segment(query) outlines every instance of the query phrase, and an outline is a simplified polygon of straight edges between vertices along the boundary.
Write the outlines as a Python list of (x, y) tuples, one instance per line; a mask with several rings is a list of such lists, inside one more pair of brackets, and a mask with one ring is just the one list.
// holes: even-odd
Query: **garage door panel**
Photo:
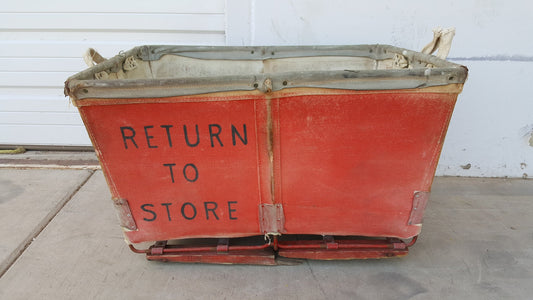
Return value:
[(83, 125), (72, 125), (68, 126), (58, 125), (22, 125), (0, 124), (0, 144), (19, 145), (43, 145), (47, 146), (52, 145), (77, 146), (87, 146), (89, 138)]
[(91, 1), (89, 6), (84, 2), (52, 0), (48, 1), (7, 1), (0, 9), (0, 86), (0, 145), (60, 145), (87, 146), (91, 144), (76, 109), (63, 94), (63, 84), (68, 77), (86, 68), (82, 58), (83, 53), (90, 47), (97, 49), (104, 57), (112, 57), (121, 51), (145, 44), (174, 44), (225, 45), (225, 0), (195, 1), (191, 0), (179, 1), (162, 0), (157, 3), (142, 1)]
[(96, 12), (119, 12), (123, 13), (140, 12), (181, 13), (224, 13), (225, 5), (224, 1), (216, 0), (204, 0), (200, 1), (194, 0), (182, 0), (178, 1), (172, 0), (158, 0), (156, 5), (150, 1), (131, 1), (127, 2), (123, 1), (93, 0), (87, 3), (75, 1), (53, 0), (43, 1), (23, 0), (17, 1), (8, 1), (2, 4), (2, 11), (7, 12)]

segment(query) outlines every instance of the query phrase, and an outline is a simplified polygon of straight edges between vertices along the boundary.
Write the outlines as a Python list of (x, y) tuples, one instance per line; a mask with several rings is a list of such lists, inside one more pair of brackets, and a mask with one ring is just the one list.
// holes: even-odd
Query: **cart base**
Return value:
[(276, 236), (267, 243), (256, 245), (243, 245), (238, 243), (239, 239), (218, 239), (217, 246), (193, 246), (188, 244), (172, 245), (166, 241), (158, 242), (146, 250), (137, 250), (130, 244), (130, 248), (137, 253), (145, 253), (148, 260), (154, 261), (196, 263), (229, 264), (278, 265), (292, 265), (301, 263), (302, 259), (325, 260), (379, 259), (406, 256), (410, 247), (416, 242), (416, 236), (408, 243), (396, 238), (366, 238), (344, 237), (336, 239), (332, 236), (324, 236), (322, 240), (310, 239), (307, 235), (303, 240), (298, 236), (284, 236), (282, 241)]

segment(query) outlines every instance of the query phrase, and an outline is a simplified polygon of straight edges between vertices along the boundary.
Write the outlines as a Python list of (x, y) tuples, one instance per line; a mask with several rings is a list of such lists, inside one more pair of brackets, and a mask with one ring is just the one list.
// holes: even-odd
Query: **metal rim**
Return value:
[[(234, 47), (214, 46), (210, 47), (194, 46), (141, 46), (120, 54), (100, 64), (83, 71), (69, 78), (65, 83), (65, 94), (73, 99), (117, 97), (127, 98), (150, 97), (164, 97), (190, 95), (205, 93), (231, 91), (247, 91), (258, 90), (265, 93), (290, 88), (306, 87), (357, 90), (376, 90), (411, 89), (464, 83), (467, 77), (466, 67), (443, 60), (434, 56), (386, 45), (356, 45), (352, 46), (291, 46), (269, 47)], [(249, 60), (260, 60), (296, 57), (329, 56), (366, 57), (380, 61), (392, 58), (396, 54), (401, 55), (411, 62), (429, 64), (433, 67), (418, 67), (410, 69), (378, 70), (357, 70), (278, 73), (194, 78), (101, 80), (93, 79), (95, 74), (104, 70), (116, 70), (120, 68), (126, 57), (133, 56), (146, 61), (158, 60), (162, 55), (176, 55), (198, 59)], [(143, 88), (141, 92), (136, 91), (129, 96), (124, 90)]]

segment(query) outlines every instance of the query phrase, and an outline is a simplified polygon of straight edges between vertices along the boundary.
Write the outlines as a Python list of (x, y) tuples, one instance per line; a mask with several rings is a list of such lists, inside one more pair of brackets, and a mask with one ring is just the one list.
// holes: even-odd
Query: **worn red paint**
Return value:
[[(420, 225), (409, 223), (415, 192), (429, 192), (445, 134), (458, 93), (416, 90), (368, 91), (364, 92), (310, 88), (280, 91), (266, 94), (252, 92), (248, 95), (227, 93), (191, 97), (187, 96), (149, 99), (85, 99), (78, 101), (79, 109), (98, 154), (114, 199), (127, 199), (136, 230), (124, 231), (131, 243), (163, 240), (206, 237), (228, 238), (261, 235), (266, 233), (411, 238), (420, 234)], [(407, 249), (390, 248), (391, 242), (380, 242), (369, 247), (343, 242), (326, 247), (294, 248), (280, 241), (277, 245), (281, 256), (322, 259), (337, 259), (399, 256), (407, 254)], [(233, 263), (255, 261), (242, 258), (245, 254), (252, 255), (260, 263), (271, 264), (271, 255), (263, 250), (239, 248), (240, 252), (231, 257), (203, 251), (187, 256), (194, 251), (171, 250), (166, 257), (149, 254), (148, 259), (157, 260)], [(264, 214), (265, 207), (281, 207)], [(418, 219), (423, 211), (416, 214)]]

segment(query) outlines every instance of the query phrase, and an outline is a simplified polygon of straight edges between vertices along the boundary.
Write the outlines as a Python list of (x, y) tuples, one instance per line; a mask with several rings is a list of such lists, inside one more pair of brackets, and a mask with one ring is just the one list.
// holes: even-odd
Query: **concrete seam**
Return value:
[(316, 276), (311, 265), (310, 264), (308, 259), (307, 258), (306, 263), (314, 281), (315, 281), (323, 297), (326, 298), (327, 296), (327, 295), (324, 290), (320, 282)]
[(89, 170), (94, 172), (96, 170), (100, 170), (102, 166), (96, 165), (66, 165), (44, 164), (0, 164), (0, 169), (50, 169), (73, 170)]
[(52, 210), (49, 214), (45, 216), (41, 222), (36, 226), (35, 231), (31, 232), (26, 239), (22, 242), (20, 246), (14, 250), (10, 256), (6, 260), (6, 262), (0, 265), (0, 278), (9, 270), (32, 243), (42, 232), (65, 206), (79, 191), (89, 180), (94, 174), (96, 170), (88, 170), (89, 174), (77, 187), (63, 198)]

